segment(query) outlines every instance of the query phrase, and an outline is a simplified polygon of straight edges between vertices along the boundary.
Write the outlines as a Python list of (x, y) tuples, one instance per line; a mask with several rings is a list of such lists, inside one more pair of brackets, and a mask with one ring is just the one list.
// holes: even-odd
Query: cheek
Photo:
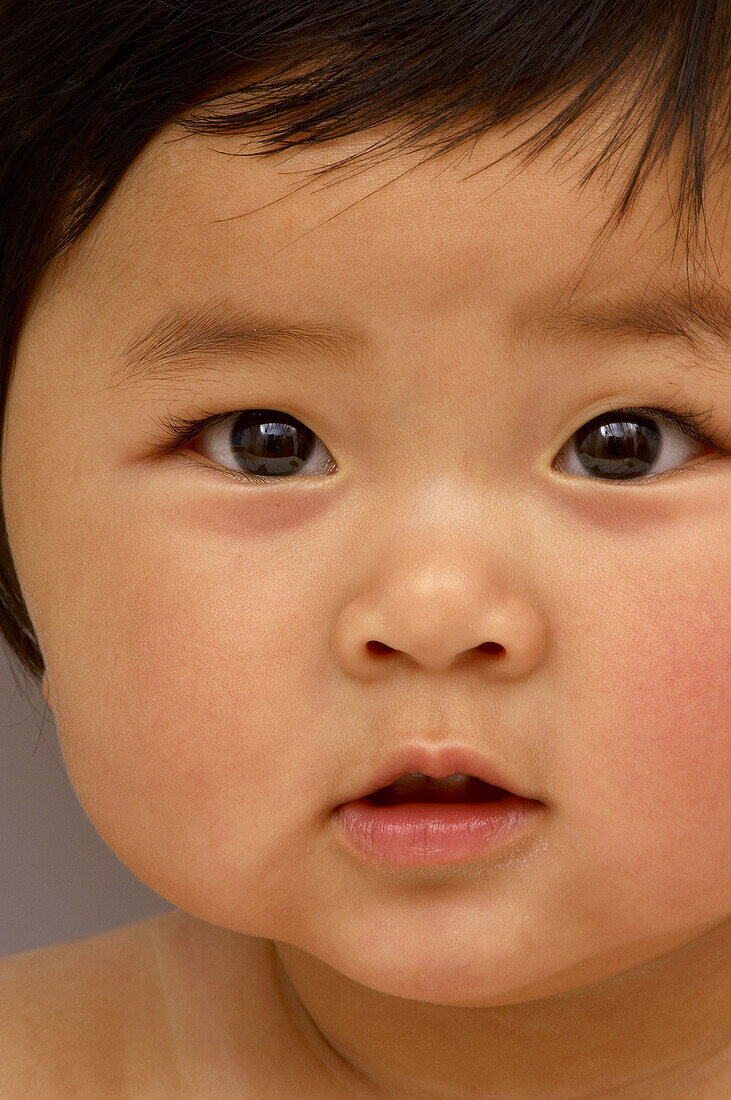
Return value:
[[(118, 857), (146, 883), (173, 902), (195, 912), (212, 899), (251, 893), (276, 868), (287, 868), (324, 795), (314, 787), (318, 771), (306, 765), (322, 753), (314, 713), (322, 707), (311, 665), (322, 659), (306, 640), (317, 628), (316, 597), (305, 570), (295, 564), (291, 572), (271, 571), (268, 558), (222, 573), (219, 555), (207, 554), (183, 563), (160, 542), (143, 569), (132, 556), (126, 573), (115, 570), (95, 590), (95, 605), (87, 607), (82, 630), (68, 640), (59, 693), (65, 702), (58, 726), (69, 774), (90, 820)], [(75, 655), (68, 656), (68, 644), (76, 645)]]
[(614, 633), (615, 643), (594, 670), (602, 691), (589, 737), (593, 762), (584, 778), (574, 768), (575, 804), (582, 821), (572, 824), (588, 842), (595, 881), (605, 880), (616, 910), (636, 907), (681, 921), (706, 920), (731, 904), (728, 886), (731, 822), (728, 797), (728, 718), (731, 707), (728, 671), (727, 618), (719, 588), (687, 575), (675, 588), (663, 582), (648, 603), (649, 589), (643, 593), (614, 591), (620, 610), (603, 621)]
[(714, 805), (717, 812), (723, 804), (717, 802), (727, 782), (729, 712), (731, 708), (729, 684), (728, 618), (719, 601), (695, 594), (692, 602), (666, 593), (665, 601), (654, 612), (637, 642), (637, 664), (628, 653), (621, 679), (627, 687), (622, 700), (622, 722), (629, 736), (625, 744), (628, 754), (633, 742), (636, 748), (638, 790), (642, 780), (652, 781), (658, 797), (667, 805), (668, 815), (700, 821)]

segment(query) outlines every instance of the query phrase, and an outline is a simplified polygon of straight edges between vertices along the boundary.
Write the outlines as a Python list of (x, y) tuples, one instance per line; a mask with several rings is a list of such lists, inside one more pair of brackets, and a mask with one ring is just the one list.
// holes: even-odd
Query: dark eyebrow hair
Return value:
[(731, 339), (731, 294), (718, 285), (676, 284), (670, 287), (649, 287), (639, 293), (625, 292), (623, 296), (607, 296), (558, 308), (553, 307), (531, 318), (527, 323), (528, 328), (542, 334), (551, 333), (560, 338), (599, 334), (619, 338), (651, 340), (656, 339), (674, 343), (681, 351), (718, 359), (719, 350), (726, 350)]
[[(354, 373), (363, 375), (373, 373), (364, 366), (364, 355), (373, 353), (373, 344), (365, 333), (354, 328), (311, 323), (286, 323), (271, 312), (257, 311), (219, 301), (192, 307), (174, 307), (142, 333), (134, 336), (124, 345), (119, 356), (120, 361), (105, 389), (125, 388), (141, 381), (174, 379), (185, 373), (185, 357), (239, 357), (249, 355), (275, 355), (290, 352), (339, 361), (347, 360)], [(199, 370), (194, 364), (192, 371), (197, 377)]]
[[(194, 359), (191, 372), (196, 378), (201, 371), (194, 357), (274, 356), (289, 352), (339, 361), (347, 360), (351, 369), (362, 377), (373, 375), (373, 343), (364, 332), (351, 328), (309, 323), (286, 324), (275, 316), (220, 302), (194, 307), (174, 307), (142, 333), (131, 338), (120, 351), (120, 361), (105, 389), (125, 388), (141, 381), (166, 381), (184, 376), (186, 356)], [(654, 289), (620, 299), (608, 297), (530, 313), (525, 324), (530, 333), (568, 338), (589, 334), (632, 339), (663, 339), (674, 343), (685, 352), (711, 356), (711, 362), (688, 363), (688, 369), (723, 373), (712, 361), (718, 359), (718, 344), (727, 347), (731, 333), (731, 300), (725, 291), (711, 286), (690, 290), (677, 284), (669, 289)]]

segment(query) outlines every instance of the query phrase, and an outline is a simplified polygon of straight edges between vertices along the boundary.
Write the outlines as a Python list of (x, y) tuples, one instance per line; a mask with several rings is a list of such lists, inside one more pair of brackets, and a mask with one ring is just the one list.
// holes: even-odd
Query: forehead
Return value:
[[(466, 148), (420, 164), (424, 152), (409, 149), (380, 160), (378, 155), (318, 179), (314, 173), (344, 158), (361, 154), (393, 134), (390, 127), (266, 157), (256, 136), (188, 134), (169, 124), (152, 139), (126, 173), (89, 230), (47, 274), (47, 288), (90, 330), (99, 324), (100, 309), (118, 333), (129, 333), (129, 313), (152, 320), (167, 308), (226, 295), (242, 302), (266, 303), (273, 312), (315, 315), (324, 322), (352, 320), (377, 312), (381, 327), (415, 325), (461, 306), (479, 311), (486, 324), (496, 316), (516, 326), (544, 307), (609, 287), (647, 287), (657, 280), (682, 283), (689, 270), (687, 252), (677, 242), (671, 199), (680, 169), (679, 151), (646, 181), (629, 217), (597, 246), (597, 237), (626, 179), (620, 172), (613, 182), (594, 177), (583, 190), (576, 184), (590, 157), (557, 168), (554, 159), (562, 141), (520, 171), (514, 157), (494, 162), (517, 144), (516, 134), (492, 131)], [(726, 287), (728, 271), (726, 171), (709, 179), (702, 276)]]

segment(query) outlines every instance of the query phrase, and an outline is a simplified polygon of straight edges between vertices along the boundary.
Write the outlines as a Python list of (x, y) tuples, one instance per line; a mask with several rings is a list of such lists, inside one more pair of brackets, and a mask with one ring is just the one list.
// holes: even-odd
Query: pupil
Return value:
[(605, 413), (586, 424), (577, 434), (576, 449), (582, 466), (589, 472), (615, 479), (622, 479), (644, 474), (657, 460), (661, 443), (661, 436), (652, 420), (637, 416), (630, 420), (610, 420)]
[(276, 414), (277, 419), (267, 419), (273, 415), (270, 410), (246, 410), (232, 425), (230, 444), (233, 452), (242, 463), (250, 463), (252, 467), (246, 469), (246, 473), (261, 474), (283, 474), (298, 470), (305, 464), (312, 450), (310, 439), (311, 433), (300, 422), (281, 413)]

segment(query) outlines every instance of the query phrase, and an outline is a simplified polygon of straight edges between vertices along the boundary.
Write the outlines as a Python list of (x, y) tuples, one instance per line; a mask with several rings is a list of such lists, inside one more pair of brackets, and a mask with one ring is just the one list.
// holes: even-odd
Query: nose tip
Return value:
[(542, 614), (529, 600), (514, 594), (503, 595), (499, 601), (476, 598), (474, 607), (445, 603), (442, 592), (438, 590), (439, 607), (435, 610), (420, 605), (406, 585), (402, 590), (394, 585), (378, 595), (378, 603), (362, 594), (346, 606), (338, 617), (333, 641), (340, 660), (352, 673), (369, 678), (403, 669), (403, 664), (440, 676), (456, 669), (483, 671), (498, 679), (516, 679), (529, 673), (541, 659), (547, 634), (547, 625)]

